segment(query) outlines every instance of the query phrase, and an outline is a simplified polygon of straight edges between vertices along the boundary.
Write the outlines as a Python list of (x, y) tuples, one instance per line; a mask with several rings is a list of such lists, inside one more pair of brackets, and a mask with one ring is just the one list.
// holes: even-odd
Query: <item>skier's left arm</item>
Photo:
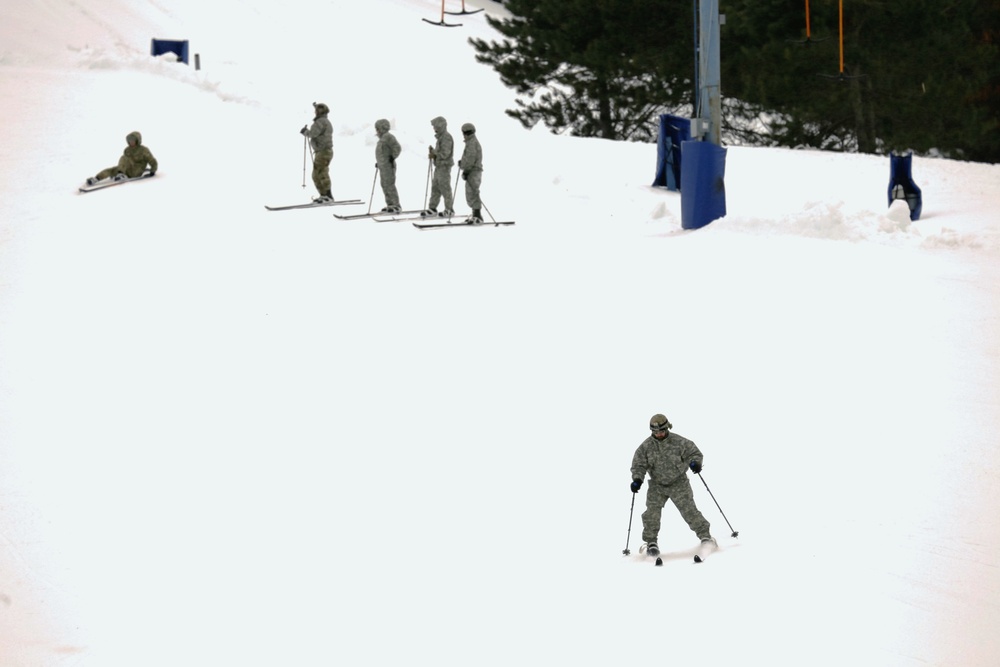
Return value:
[(146, 148), (146, 160), (149, 167), (150, 175), (151, 176), (155, 174), (158, 168), (158, 163), (156, 159), (148, 148)]
[(703, 462), (703, 455), (697, 445), (692, 441), (688, 440), (686, 444), (685, 458), (688, 462), (689, 468), (696, 474), (701, 473)]

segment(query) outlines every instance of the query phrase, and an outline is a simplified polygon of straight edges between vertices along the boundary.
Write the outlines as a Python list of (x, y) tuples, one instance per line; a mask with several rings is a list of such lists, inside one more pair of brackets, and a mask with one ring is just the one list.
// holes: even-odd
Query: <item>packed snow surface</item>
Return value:
[[(469, 36), (496, 37), (481, 14), (446, 17), (462, 27), (442, 28), (437, 0), (330, 2), (243, 0), (30, 0), (5, 8), (0, 31), (0, 582), (0, 663), (5, 667), (189, 667), (301, 665), (591, 665), (640, 664), (990, 667), (1000, 654), (1000, 343), (1000, 166), (916, 157), (912, 169), (925, 201), (920, 221), (887, 206), (889, 157), (729, 146), (726, 172), (727, 216), (698, 231), (681, 230), (680, 194), (653, 187), (657, 148), (526, 130), (503, 113), (515, 100), (491, 69), (475, 62)], [(268, 213), (263, 205), (303, 202), (314, 194), (301, 135), (317, 101), (329, 103), (335, 131), (334, 196), (367, 202), (337, 212), (356, 213), (384, 205), (374, 172), (375, 120), (387, 117), (402, 146), (398, 183), (405, 209), (424, 205), (432, 117), (446, 117), (461, 149), (461, 123), (475, 122), (484, 152), (486, 213), (516, 225), (420, 232), (409, 224), (336, 220), (329, 209)], [(629, 493), (631, 457), (658, 411), (705, 453), (705, 470), (691, 485), (721, 547), (703, 565), (692, 564), (696, 538), (668, 504), (660, 537), (664, 567), (638, 557), (645, 492)], [(85, 178), (114, 163), (136, 129), (161, 163), (156, 178), (85, 195), (76, 191)], [(201, 67), (149, 55), (152, 39), (188, 39)], [(503, 15), (496, 1), (468, 0), (464, 7)], [(467, 212), (460, 182), (455, 207)]]

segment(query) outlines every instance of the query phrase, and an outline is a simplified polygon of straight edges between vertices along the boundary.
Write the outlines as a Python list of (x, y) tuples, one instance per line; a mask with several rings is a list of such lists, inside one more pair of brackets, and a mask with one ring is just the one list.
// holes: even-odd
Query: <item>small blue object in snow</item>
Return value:
[(169, 52), (175, 54), (181, 62), (188, 64), (189, 60), (189, 44), (188, 40), (166, 40), (153, 38), (152, 40), (151, 55), (158, 56)]
[(687, 118), (664, 114), (660, 118), (657, 148), (657, 170), (653, 185), (667, 188), (672, 191), (679, 191), (681, 187), (681, 143), (691, 139), (691, 120)]
[(910, 221), (915, 221), (919, 219), (922, 211), (922, 196), (920, 188), (912, 180), (912, 152), (908, 151), (900, 154), (893, 151), (890, 155), (890, 162), (891, 170), (888, 191), (888, 205), (891, 206), (894, 200), (900, 199), (905, 200), (910, 210)]

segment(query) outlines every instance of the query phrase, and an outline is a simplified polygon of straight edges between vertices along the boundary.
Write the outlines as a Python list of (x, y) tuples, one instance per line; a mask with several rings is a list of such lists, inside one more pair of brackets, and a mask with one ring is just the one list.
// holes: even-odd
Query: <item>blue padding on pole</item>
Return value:
[(683, 155), (682, 178), (684, 185), (681, 198), (682, 229), (698, 229), (717, 219), (726, 216), (725, 182), (725, 162), (727, 150), (709, 142), (686, 141), (681, 145)]
[(188, 64), (189, 54), (189, 44), (188, 40), (163, 40), (154, 38), (152, 41), (151, 54), (154, 56), (162, 55), (169, 52), (174, 53), (182, 63)]
[(678, 191), (681, 186), (681, 144), (691, 138), (690, 129), (691, 123), (690, 119), (665, 114), (660, 116), (660, 120), (657, 147), (657, 167), (656, 176), (652, 185), (666, 187), (673, 191)]
[(897, 199), (905, 200), (910, 209), (910, 217), (911, 221), (919, 220), (922, 209), (922, 194), (920, 189), (912, 180), (912, 152), (902, 154), (890, 153), (890, 180), (888, 188), (888, 205), (891, 206), (893, 201)]

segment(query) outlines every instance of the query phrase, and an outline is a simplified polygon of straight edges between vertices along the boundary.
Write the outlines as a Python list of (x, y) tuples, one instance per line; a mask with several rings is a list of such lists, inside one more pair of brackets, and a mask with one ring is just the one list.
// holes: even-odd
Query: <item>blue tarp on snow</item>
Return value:
[(188, 40), (165, 40), (153, 38), (152, 40), (151, 55), (158, 56), (170, 52), (174, 53), (182, 63), (188, 64), (189, 52), (189, 44)]

